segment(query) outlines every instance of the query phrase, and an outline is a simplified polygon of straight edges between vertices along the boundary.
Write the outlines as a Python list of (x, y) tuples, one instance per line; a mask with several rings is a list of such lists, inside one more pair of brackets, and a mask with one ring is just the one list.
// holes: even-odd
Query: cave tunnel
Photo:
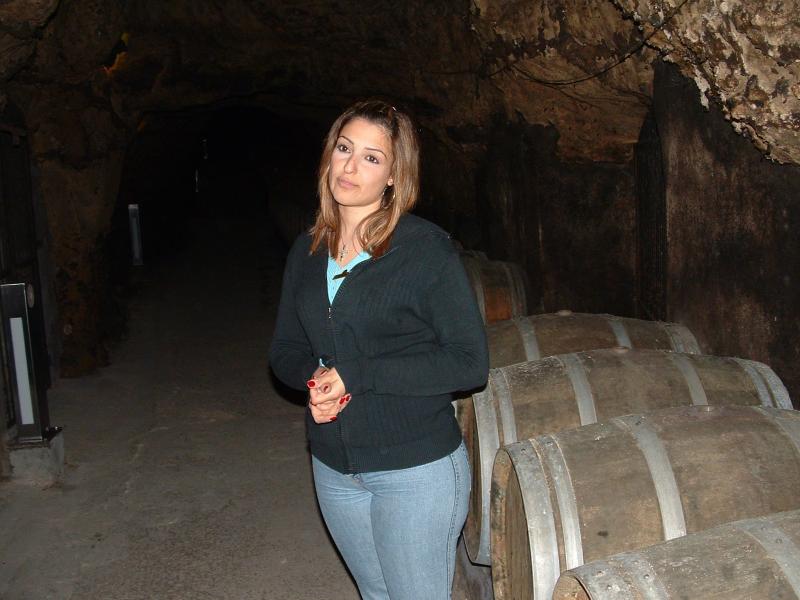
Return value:
[[(592, 393), (602, 360), (632, 366), (642, 332), (656, 326), (661, 350), (674, 350), (667, 367), (642, 367), (616, 391), (652, 371), (669, 372), (687, 403), (797, 407), (800, 394), (800, 245), (800, 28), (797, 3), (628, 0), (577, 1), (325, 2), (50, 0), (0, 5), (0, 266), (4, 416), (0, 425), (0, 540), (9, 550), (0, 562), (0, 596), (10, 598), (358, 598), (358, 593), (323, 524), (314, 495), (304, 425), (306, 395), (292, 391), (270, 372), (267, 358), (288, 249), (316, 218), (319, 157), (328, 128), (344, 107), (359, 99), (381, 97), (412, 116), (421, 147), (419, 202), (413, 212), (443, 230), (455, 242), (492, 336), (514, 336), (523, 358), (493, 363), (492, 375), (515, 364), (559, 365), (581, 411), (576, 425), (590, 426), (602, 412), (600, 386)], [(788, 494), (750, 461), (766, 437), (740, 443), (752, 472), (761, 471), (777, 512), (800, 507), (800, 424), (787, 420), (781, 431), (797, 451), (777, 458)], [(489, 563), (460, 546), (454, 598), (491, 598)], [(487, 313), (496, 298), (516, 300), (525, 299), (494, 323)], [(564, 323), (601, 323), (602, 333), (573, 332)], [(560, 323), (563, 339), (549, 347), (544, 332)], [(700, 358), (669, 336), (686, 331)], [(737, 518), (762, 516), (741, 500)], [(318, 565), (324, 579), (308, 578), (307, 564)], [(675, 468), (678, 484), (694, 465)], [(721, 454), (735, 464), (735, 443)], [(641, 393), (649, 402), (664, 391)]]
[(318, 146), (323, 134), (320, 124), (305, 120), (295, 120), (274, 114), (262, 108), (235, 106), (186, 113), (150, 114), (143, 119), (125, 155), (109, 245), (114, 248), (115, 272), (127, 276), (131, 257), (129, 204), (137, 204), (140, 211), (143, 263), (155, 263), (186, 246), (191, 220), (210, 220), (241, 219), (258, 221), (265, 241), (274, 238), (290, 243), (313, 217)]

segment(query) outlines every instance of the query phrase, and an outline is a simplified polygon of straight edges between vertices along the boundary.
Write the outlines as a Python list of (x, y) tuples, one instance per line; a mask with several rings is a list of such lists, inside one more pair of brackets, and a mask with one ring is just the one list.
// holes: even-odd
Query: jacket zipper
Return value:
[[(340, 296), (343, 288), (347, 285), (348, 280), (352, 279), (354, 275), (358, 274), (366, 268), (366, 263), (374, 263), (388, 255), (396, 249), (396, 247), (392, 247), (383, 255), (375, 259), (369, 259), (355, 266), (354, 270), (349, 272), (347, 277), (342, 282), (332, 302), (329, 302), (328, 311), (328, 324), (333, 342), (334, 346), (334, 354), (338, 359), (338, 353), (336, 347), (335, 335), (333, 333), (333, 325), (332, 321), (333, 305)], [(355, 467), (352, 463), (344, 440), (343, 425), (343, 421), (339, 418), (335, 423), (337, 430), (337, 434), (346, 462), (348, 472), (355, 473)]]
[(328, 317), (331, 318), (333, 306), (339, 297), (340, 299), (341, 291), (354, 276), (365, 270), (370, 263), (375, 263), (384, 258), (396, 250), (399, 247), (392, 247), (385, 254), (377, 258), (363, 261), (354, 267), (343, 280), (332, 303), (329, 303)]

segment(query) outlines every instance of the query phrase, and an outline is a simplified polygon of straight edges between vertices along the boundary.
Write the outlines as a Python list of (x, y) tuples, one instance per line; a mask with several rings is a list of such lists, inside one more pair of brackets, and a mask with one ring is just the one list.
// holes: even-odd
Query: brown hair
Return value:
[(324, 240), (330, 254), (335, 254), (340, 234), (340, 220), (338, 206), (331, 192), (328, 181), (331, 157), (342, 129), (353, 119), (360, 118), (383, 128), (391, 140), (393, 159), (391, 175), (395, 183), (384, 190), (380, 208), (363, 220), (358, 226), (356, 234), (362, 247), (371, 253), (373, 257), (381, 256), (388, 248), (392, 234), (401, 216), (412, 209), (417, 200), (419, 191), (419, 143), (410, 117), (385, 101), (373, 99), (355, 103), (345, 110), (332, 125), (325, 139), (318, 174), (318, 192), (320, 203), (315, 222), (309, 231), (312, 236), (311, 253), (316, 252)]

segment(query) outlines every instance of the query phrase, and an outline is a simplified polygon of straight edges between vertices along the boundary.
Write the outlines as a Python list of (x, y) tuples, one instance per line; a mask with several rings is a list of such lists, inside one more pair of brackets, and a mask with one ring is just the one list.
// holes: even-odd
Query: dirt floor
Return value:
[(12, 482), (0, 484), (0, 598), (7, 600), (161, 600), (272, 599), (357, 600), (358, 594), (327, 536), (313, 495), (309, 456), (304, 439), (303, 406), (280, 395), (268, 372), (267, 352), (280, 285), (284, 251), (261, 221), (250, 217), (194, 224), (190, 244), (168, 259), (144, 270), (139, 290), (132, 300), (129, 337), (113, 349), (113, 364), (88, 377), (58, 381), (49, 393), (52, 423), (64, 427), (67, 468), (62, 482), (44, 489)]

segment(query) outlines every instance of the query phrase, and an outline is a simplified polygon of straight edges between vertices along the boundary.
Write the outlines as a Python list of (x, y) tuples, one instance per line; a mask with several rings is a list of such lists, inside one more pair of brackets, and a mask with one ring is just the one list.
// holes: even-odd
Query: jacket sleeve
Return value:
[(299, 320), (295, 298), (295, 275), (304, 244), (298, 240), (291, 249), (285, 267), (275, 328), (270, 347), (269, 360), (274, 373), (281, 381), (290, 387), (299, 390), (307, 390), (306, 382), (313, 373), (317, 366), (308, 337)]
[(336, 368), (348, 391), (354, 395), (369, 391), (381, 394), (417, 396), (442, 394), (482, 387), (487, 381), (489, 365), (485, 328), (472, 290), (460, 259), (448, 240), (446, 254), (430, 286), (423, 291), (422, 309), (424, 318), (434, 330), (438, 347), (432, 350), (404, 355), (362, 357), (337, 363)]

